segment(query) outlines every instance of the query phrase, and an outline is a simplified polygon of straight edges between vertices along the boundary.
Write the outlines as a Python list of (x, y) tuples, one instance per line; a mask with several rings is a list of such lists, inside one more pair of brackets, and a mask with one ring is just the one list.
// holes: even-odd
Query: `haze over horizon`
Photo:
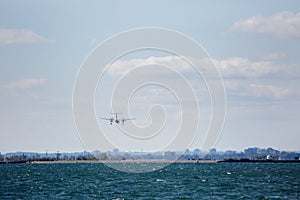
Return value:
[[(121, 1), (95, 1), (83, 2), (77, 1), (49, 2), (29, 1), (24, 2), (18, 1), (1, 1), (0, 6), (0, 153), (20, 151), (47, 152), (72, 152), (84, 150), (75, 128), (72, 111), (72, 99), (73, 85), (80, 66), (92, 49), (111, 36), (127, 30), (143, 27), (160, 27), (178, 31), (192, 38), (205, 48), (219, 71), (225, 86), (227, 101), (226, 121), (220, 138), (215, 146), (219, 151), (234, 150), (241, 151), (246, 148), (253, 147), (266, 148), (271, 147), (279, 150), (300, 151), (299, 139), (300, 123), (300, 56), (300, 1), (275, 1), (271, 3), (258, 1), (239, 2), (233, 1), (220, 2), (216, 1), (191, 1), (187, 2), (159, 1), (144, 2), (136, 1), (125, 2)], [(201, 115), (209, 116), (209, 93), (202, 90), (202, 83), (195, 82), (184, 64), (173, 55), (161, 52), (146, 51), (122, 57), (114, 63), (104, 78), (105, 89), (96, 91), (96, 115), (108, 118), (111, 111), (110, 103), (107, 99), (118, 77), (126, 73), (130, 65), (159, 63), (163, 65), (170, 65), (183, 71), (191, 80), (191, 84), (199, 91)], [(177, 115), (179, 110), (173, 107), (176, 98), (168, 98), (168, 94), (156, 87), (150, 87), (137, 94), (134, 105), (130, 105), (131, 115), (137, 118), (135, 123), (141, 126), (146, 125), (150, 122), (148, 112), (151, 105), (161, 101), (166, 107), (170, 117), (165, 130), (171, 134), (178, 124)], [(98, 122), (114, 134), (117, 130), (106, 121)], [(190, 149), (199, 148), (204, 136), (197, 138)], [(176, 85), (176, 79), (167, 73), (165, 77)], [(125, 117), (129, 117), (126, 110), (119, 109)], [(207, 126), (201, 126), (199, 130), (206, 130)], [(143, 147), (136, 147), (137, 151)]]

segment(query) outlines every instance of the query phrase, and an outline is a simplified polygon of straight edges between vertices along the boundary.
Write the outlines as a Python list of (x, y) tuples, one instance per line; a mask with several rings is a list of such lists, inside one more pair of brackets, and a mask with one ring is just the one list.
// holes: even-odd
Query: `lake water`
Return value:
[(139, 173), (139, 174), (120, 172), (110, 168), (100, 163), (83, 163), (79, 164), (8, 164), (0, 165), (0, 199), (300, 199), (300, 163), (174, 163), (165, 168), (149, 173)]

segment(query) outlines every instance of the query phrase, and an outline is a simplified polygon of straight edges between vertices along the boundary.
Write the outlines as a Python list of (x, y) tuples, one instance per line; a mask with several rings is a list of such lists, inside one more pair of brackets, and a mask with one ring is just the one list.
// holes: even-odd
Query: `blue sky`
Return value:
[[(172, 29), (183, 33), (193, 38), (205, 48), (216, 64), (223, 78), (227, 95), (227, 117), (222, 136), (215, 147), (222, 150), (231, 149), (240, 150), (252, 146), (277, 148), (283, 150), (299, 150), (300, 112), (299, 74), (300, 56), (300, 5), (299, 1), (274, 1), (270, 2), (252, 1), (245, 2), (231, 1), (121, 1), (0, 1), (0, 8), (0, 152), (19, 151), (75, 151), (84, 149), (77, 136), (72, 115), (72, 91), (77, 72), (84, 59), (96, 45), (111, 36), (133, 28), (144, 27), (159, 27)], [(142, 118), (142, 113), (135, 113)]]

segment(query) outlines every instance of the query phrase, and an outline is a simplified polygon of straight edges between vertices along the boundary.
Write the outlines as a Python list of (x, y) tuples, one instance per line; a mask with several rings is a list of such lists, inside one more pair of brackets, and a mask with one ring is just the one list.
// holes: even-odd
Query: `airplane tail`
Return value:
[(111, 114), (115, 114), (116, 118), (117, 119), (118, 119), (117, 115), (119, 114), (123, 114), (121, 113), (113, 112), (115, 113), (109, 113)]

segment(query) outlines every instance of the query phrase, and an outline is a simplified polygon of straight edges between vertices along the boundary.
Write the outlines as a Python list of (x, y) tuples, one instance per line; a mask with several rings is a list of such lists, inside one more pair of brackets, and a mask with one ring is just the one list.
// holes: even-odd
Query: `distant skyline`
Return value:
[[(216, 65), (223, 79), (227, 96), (227, 115), (225, 125), (221, 136), (215, 147), (219, 150), (241, 150), (251, 147), (266, 148), (270, 147), (280, 150), (299, 151), (300, 115), (300, 9), (300, 1), (274, 1), (270, 2), (252, 1), (243, 2), (231, 1), (222, 2), (216, 1), (126, 1), (91, 1), (87, 2), (75, 1), (53, 1), (45, 2), (29, 0), (25, 2), (19, 1), (1, 1), (0, 8), (0, 152), (30, 151), (37, 152), (72, 152), (84, 150), (76, 132), (72, 114), (72, 91), (77, 72), (82, 62), (93, 48), (98, 44), (111, 36), (130, 29), (142, 27), (161, 27), (178, 31), (194, 39), (205, 48)], [(146, 63), (154, 60), (163, 64), (168, 64), (178, 67), (182, 67), (181, 63), (172, 55), (160, 53), (147, 52), (143, 54), (137, 54), (120, 59), (106, 76), (105, 83), (112, 83), (117, 77), (126, 72), (126, 64)], [(168, 106), (174, 103), (156, 88), (149, 88), (149, 90), (138, 94), (136, 101), (137, 108), (134, 114), (138, 125), (148, 124), (149, 119), (144, 109), (143, 96), (153, 102), (162, 101)], [(104, 91), (97, 91), (97, 114), (106, 117), (111, 112), (108, 101), (101, 99), (101, 95), (110, 93), (110, 84)], [(199, 147), (202, 139), (197, 139), (190, 149)], [(116, 132), (107, 122), (107, 129)], [(172, 132), (172, 124), (166, 129)], [(171, 119), (170, 123), (176, 123), (175, 119)], [(174, 117), (177, 110), (172, 110)], [(203, 102), (209, 101), (204, 97)]]

